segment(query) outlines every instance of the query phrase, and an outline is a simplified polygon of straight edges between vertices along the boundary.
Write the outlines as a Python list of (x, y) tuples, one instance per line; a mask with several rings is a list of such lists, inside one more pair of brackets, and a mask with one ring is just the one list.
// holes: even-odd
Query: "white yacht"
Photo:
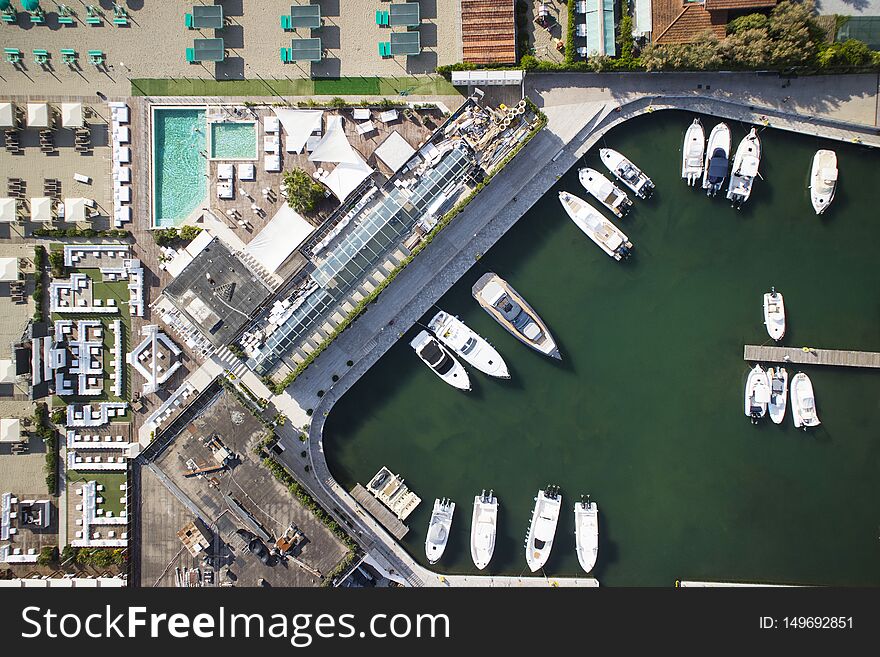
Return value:
[(813, 389), (810, 379), (806, 374), (799, 372), (791, 379), (791, 410), (794, 424), (796, 428), (801, 428), (805, 430), (809, 427), (817, 426), (821, 424), (817, 414)]
[(701, 177), (703, 170), (703, 163), (705, 148), (705, 135), (704, 130), (699, 119), (696, 117), (686, 131), (682, 151), (682, 178), (687, 181), (688, 186), (694, 186)]
[(510, 375), (505, 361), (493, 346), (456, 317), (440, 310), (428, 323), (428, 328), (434, 333), (437, 338), (465, 361), (480, 371), (490, 376), (508, 379)]
[(479, 496), (475, 496), (474, 501), (471, 535), (471, 553), (473, 562), (478, 570), (483, 570), (491, 560), (494, 552), (496, 536), (498, 508), (498, 502), (491, 489), (488, 494), (484, 489)]
[(629, 257), (633, 246), (628, 237), (608, 220), (597, 210), (584, 200), (565, 191), (561, 191), (558, 198), (566, 212), (575, 224), (607, 254), (618, 261)]
[(778, 342), (783, 338), (786, 328), (786, 321), (783, 295), (775, 290), (775, 287), (771, 287), (771, 291), (763, 295), (763, 303), (764, 323), (771, 338)]
[(426, 331), (422, 329), (410, 343), (418, 356), (433, 372), (450, 385), (461, 390), (469, 391), (471, 386), (467, 372), (464, 368), (448, 349)]
[(745, 402), (744, 409), (745, 415), (751, 418), (753, 423), (757, 423), (757, 420), (764, 417), (767, 412), (770, 399), (770, 388), (767, 374), (760, 365), (756, 365), (750, 372), (745, 387)]
[(772, 368), (767, 369), (767, 375), (770, 382), (770, 388), (771, 394), (768, 409), (771, 420), (776, 424), (780, 424), (783, 422), (786, 410), (788, 393), (788, 374), (784, 367)]
[(812, 204), (817, 215), (822, 214), (833, 200), (838, 178), (837, 157), (835, 152), (831, 150), (818, 150), (814, 156), (812, 163), (810, 186)]
[(732, 201), (733, 206), (738, 208), (747, 201), (750, 196), (755, 178), (759, 175), (759, 167), (761, 152), (760, 140), (757, 133), (757, 129), (753, 127), (745, 138), (740, 142), (735, 155), (727, 194), (727, 198)]
[(710, 134), (706, 151), (702, 185), (708, 196), (715, 196), (722, 187), (728, 172), (731, 147), (731, 134), (727, 125), (723, 122), (714, 126)]
[(541, 353), (557, 359), (562, 359), (559, 350), (548, 328), (531, 306), (503, 279), (493, 272), (487, 272), (472, 286), (472, 295), (485, 310), (514, 337)]
[(582, 496), (582, 500), (574, 504), (576, 549), (579, 562), (584, 571), (588, 573), (592, 571), (597, 559), (599, 543), (598, 508), (597, 503), (590, 501), (589, 495), (585, 502)]
[(447, 498), (439, 499), (435, 500), (426, 538), (425, 549), (429, 564), (435, 564), (442, 556), (447, 545), (452, 519), (456, 504)]
[(554, 539), (562, 502), (562, 498), (558, 487), (549, 486), (544, 490), (540, 490), (535, 498), (535, 505), (527, 536), (525, 547), (527, 565), (531, 572), (535, 572), (545, 565), (549, 557)]
[(654, 185), (650, 178), (621, 153), (609, 148), (601, 148), (600, 153), (600, 158), (607, 168), (638, 197), (647, 198), (654, 192)]
[(586, 191), (618, 217), (622, 217), (632, 208), (632, 202), (626, 194), (601, 173), (591, 168), (583, 168), (578, 171), (579, 180)]

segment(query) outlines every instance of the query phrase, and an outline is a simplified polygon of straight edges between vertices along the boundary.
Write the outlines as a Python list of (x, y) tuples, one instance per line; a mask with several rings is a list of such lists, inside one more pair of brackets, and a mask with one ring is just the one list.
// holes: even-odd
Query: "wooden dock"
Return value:
[(352, 496), (382, 525), (398, 540), (402, 539), (408, 531), (408, 526), (402, 522), (383, 504), (374, 496), (369, 493), (359, 482), (351, 491)]
[(744, 350), (744, 360), (755, 362), (768, 362), (831, 366), (848, 367), (880, 368), (880, 352), (874, 352), (820, 349), (809, 347), (792, 347), (745, 345)]

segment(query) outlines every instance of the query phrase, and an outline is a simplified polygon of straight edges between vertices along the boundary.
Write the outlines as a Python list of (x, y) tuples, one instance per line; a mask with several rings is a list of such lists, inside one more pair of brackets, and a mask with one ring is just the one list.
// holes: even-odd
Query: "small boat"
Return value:
[(472, 295), (485, 310), (514, 337), (541, 353), (561, 360), (559, 350), (548, 328), (531, 306), (503, 279), (493, 272), (487, 272), (472, 287)]
[(757, 133), (757, 129), (753, 127), (745, 138), (740, 142), (734, 158), (732, 171), (728, 187), (727, 198), (732, 201), (734, 207), (739, 208), (747, 201), (750, 196), (755, 178), (759, 175), (759, 167), (761, 152), (760, 141)]
[(699, 118), (693, 120), (693, 122), (688, 128), (685, 134), (682, 152), (682, 178), (687, 181), (688, 186), (694, 186), (701, 176), (703, 171), (703, 162), (705, 150), (705, 134)]
[(487, 495), (484, 489), (479, 496), (475, 496), (472, 521), (471, 538), (471, 553), (473, 562), (479, 571), (484, 569), (491, 560), (495, 547), (498, 507), (498, 502), (491, 489)]
[(471, 386), (467, 372), (464, 368), (448, 349), (426, 331), (422, 329), (410, 343), (418, 356), (433, 372), (450, 385), (461, 390), (470, 390)]
[(710, 134), (706, 151), (702, 185), (708, 196), (715, 196), (722, 187), (728, 173), (731, 144), (731, 134), (727, 125), (723, 122), (714, 126)]
[(786, 410), (788, 393), (788, 374), (784, 367), (772, 368), (767, 369), (767, 375), (770, 382), (770, 400), (768, 406), (768, 410), (772, 421), (776, 424), (780, 424), (783, 422)]
[(821, 424), (817, 414), (813, 389), (810, 379), (806, 374), (799, 372), (791, 379), (791, 397), (792, 415), (795, 427), (805, 429), (817, 426)]
[(579, 562), (584, 571), (588, 573), (592, 571), (597, 559), (599, 538), (598, 513), (598, 507), (595, 502), (591, 502), (588, 496), (586, 501), (582, 500), (574, 504), (576, 549)]
[(608, 169), (638, 197), (647, 198), (654, 192), (654, 184), (649, 177), (645, 174), (634, 164), (622, 154), (612, 149), (604, 148), (600, 150), (600, 158)]
[(443, 555), (447, 542), (455, 508), (455, 503), (446, 498), (441, 499), (437, 498), (434, 504), (425, 543), (426, 555), (430, 564), (436, 563)]
[(763, 301), (764, 323), (771, 338), (778, 342), (783, 338), (786, 328), (786, 322), (783, 295), (775, 291), (775, 287), (771, 287), (771, 291), (763, 295)]
[(437, 338), (465, 361), (477, 369), (490, 376), (508, 379), (510, 375), (506, 364), (504, 360), (491, 344), (456, 317), (440, 310), (428, 323), (428, 328), (435, 334)]
[(549, 486), (544, 490), (540, 490), (535, 498), (535, 505), (527, 536), (525, 547), (527, 565), (531, 572), (535, 572), (545, 565), (550, 555), (554, 539), (562, 502), (562, 497), (557, 486)]
[(756, 365), (750, 372), (746, 382), (745, 393), (745, 415), (751, 418), (754, 424), (757, 420), (764, 417), (767, 412), (770, 399), (770, 388), (767, 374), (760, 365)]
[(580, 198), (562, 190), (559, 194), (559, 199), (566, 212), (578, 228), (598, 245), (608, 255), (618, 261), (630, 257), (633, 246), (626, 235), (587, 202)]
[(632, 202), (626, 194), (601, 173), (591, 168), (583, 168), (578, 171), (579, 181), (586, 190), (609, 210), (617, 216), (622, 218), (632, 207)]
[(832, 202), (835, 192), (838, 178), (837, 157), (835, 152), (831, 150), (818, 150), (814, 156), (812, 163), (810, 188), (812, 204), (817, 215), (822, 214)]

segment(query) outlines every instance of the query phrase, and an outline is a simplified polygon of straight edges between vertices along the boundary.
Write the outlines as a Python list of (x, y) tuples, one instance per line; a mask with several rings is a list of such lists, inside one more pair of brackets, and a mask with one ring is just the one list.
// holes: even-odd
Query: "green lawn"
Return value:
[(68, 470), (67, 472), (69, 499), (83, 499), (76, 495), (75, 490), (77, 484), (93, 480), (104, 486), (104, 490), (96, 493), (105, 500), (97, 508), (103, 509), (105, 514), (110, 510), (117, 518), (121, 511), (125, 509), (125, 505), (120, 500), (127, 492), (120, 489), (120, 485), (126, 483), (126, 472), (82, 473), (78, 471)]
[(439, 76), (426, 76), (416, 77), (409, 76), (397, 78), (366, 77), (323, 79), (287, 79), (227, 80), (221, 81), (196, 78), (188, 79), (132, 79), (132, 96), (139, 96), (311, 96), (315, 95), (340, 96), (452, 95), (460, 93), (451, 83)]

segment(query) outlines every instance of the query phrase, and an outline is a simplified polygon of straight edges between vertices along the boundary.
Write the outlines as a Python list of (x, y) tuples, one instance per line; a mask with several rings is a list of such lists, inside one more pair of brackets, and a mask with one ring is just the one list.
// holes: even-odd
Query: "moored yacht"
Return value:
[(433, 372), (450, 385), (456, 388), (467, 391), (471, 387), (468, 375), (464, 368), (448, 349), (426, 331), (422, 329), (410, 343), (418, 356)]
[(440, 310), (428, 323), (428, 328), (434, 333), (437, 338), (470, 365), (490, 376), (501, 378), (511, 378), (508, 369), (504, 360), (491, 344), (456, 317)]
[(767, 374), (770, 384), (770, 398), (768, 406), (768, 410), (772, 421), (776, 424), (780, 424), (783, 422), (786, 410), (788, 393), (788, 374), (784, 367), (772, 368), (767, 369)]
[(751, 418), (753, 423), (757, 423), (758, 419), (762, 418), (766, 415), (770, 398), (770, 389), (767, 374), (760, 365), (756, 365), (750, 372), (748, 376), (745, 388), (745, 400), (744, 409), (745, 415)]
[(822, 214), (833, 200), (838, 178), (837, 157), (835, 152), (831, 150), (818, 150), (814, 156), (812, 163), (810, 185), (812, 205), (817, 215)]
[(435, 501), (430, 520), (425, 545), (426, 555), (430, 564), (436, 563), (442, 556), (446, 547), (456, 503), (446, 498), (440, 499), (435, 499)]
[(763, 295), (763, 303), (764, 323), (771, 338), (777, 341), (781, 340), (785, 333), (786, 325), (784, 302), (782, 294), (777, 292), (774, 287), (771, 287), (771, 291)]
[(706, 151), (702, 185), (708, 196), (715, 196), (722, 187), (728, 172), (731, 147), (731, 135), (728, 126), (723, 122), (714, 126), (710, 134)]
[(557, 359), (561, 359), (558, 348), (546, 325), (528, 303), (503, 279), (493, 272), (487, 272), (472, 287), (472, 295), (487, 312), (512, 335), (525, 344), (542, 353)]
[(686, 131), (682, 151), (682, 178), (687, 181), (688, 186), (694, 186), (702, 175), (703, 169), (703, 162), (705, 147), (705, 134), (699, 118), (695, 118)]
[(622, 217), (632, 208), (632, 202), (627, 195), (602, 174), (591, 168), (583, 168), (578, 171), (579, 180), (584, 188), (597, 200), (618, 217)]
[(527, 565), (531, 572), (535, 572), (545, 565), (550, 555), (554, 539), (562, 502), (562, 497), (557, 486), (549, 486), (544, 490), (540, 490), (535, 498), (535, 505), (527, 536), (525, 547)]
[(561, 204), (573, 222), (609, 256), (619, 261), (631, 255), (632, 244), (626, 235), (587, 202), (580, 198), (565, 191), (560, 191), (559, 196)]
[(591, 501), (587, 495), (586, 502), (583, 498), (574, 505), (576, 549), (579, 562), (585, 572), (591, 572), (597, 561), (599, 540), (598, 507), (596, 503)]
[(808, 376), (804, 372), (799, 372), (791, 379), (790, 392), (791, 411), (795, 428), (801, 428), (805, 430), (809, 427), (817, 426), (821, 424), (817, 414), (812, 384)]
[(475, 496), (473, 511), (471, 535), (471, 553), (473, 562), (479, 571), (484, 569), (491, 560), (494, 552), (496, 536), (498, 508), (498, 502), (491, 489), (488, 494), (484, 489), (479, 496)]
[(755, 178), (759, 175), (758, 171), (760, 162), (761, 150), (760, 141), (757, 133), (757, 129), (753, 127), (745, 138), (740, 142), (735, 155), (727, 194), (727, 198), (732, 201), (733, 206), (738, 208), (747, 201), (750, 196)]
[(638, 197), (647, 198), (654, 192), (654, 184), (651, 179), (626, 157), (613, 149), (604, 148), (600, 150), (600, 157), (605, 166)]

